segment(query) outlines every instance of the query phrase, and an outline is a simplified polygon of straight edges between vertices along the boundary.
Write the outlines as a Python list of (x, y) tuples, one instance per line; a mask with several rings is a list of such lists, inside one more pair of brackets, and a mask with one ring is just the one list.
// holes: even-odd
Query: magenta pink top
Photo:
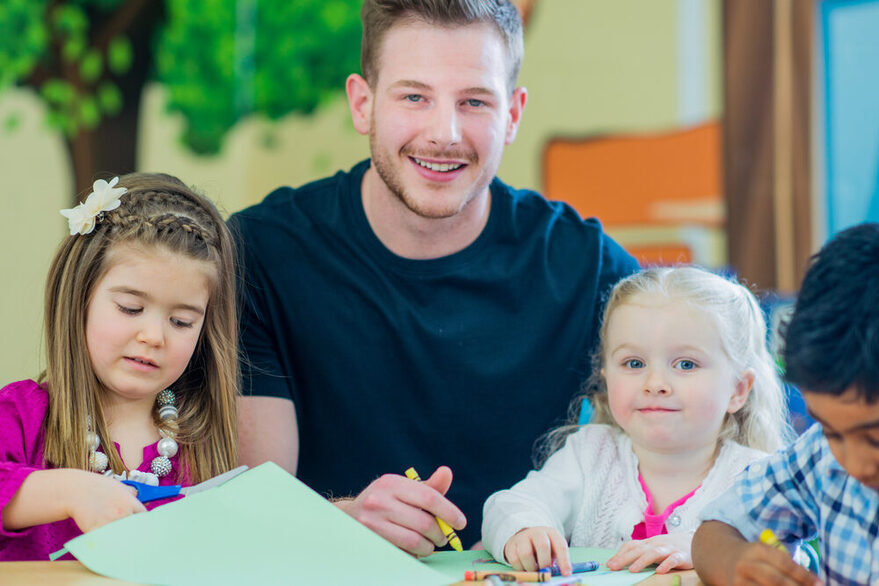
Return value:
[(634, 540), (641, 540), (668, 533), (666, 525), (667, 520), (671, 517), (676, 509), (687, 501), (698, 489), (698, 487), (689, 493), (672, 503), (661, 514), (654, 514), (652, 494), (639, 473), (638, 478), (647, 501), (647, 507), (644, 517), (644, 521), (634, 526), (631, 538)]
[[(44, 561), (49, 559), (49, 554), (63, 548), (64, 544), (82, 533), (71, 518), (22, 530), (5, 530), (2, 525), (3, 511), (30, 472), (48, 468), (43, 459), (45, 434), (42, 425), (47, 412), (49, 396), (45, 389), (32, 380), (25, 380), (9, 384), (0, 390), (0, 561)], [(170, 457), (172, 472), (158, 480), (160, 485), (180, 484), (177, 478), (185, 475), (179, 475), (178, 456)], [(158, 455), (156, 443), (143, 448), (143, 461), (138, 469), (148, 473), (151, 461)], [(176, 497), (159, 500), (144, 504), (148, 510), (180, 498)], [(62, 559), (74, 559), (67, 553)]]

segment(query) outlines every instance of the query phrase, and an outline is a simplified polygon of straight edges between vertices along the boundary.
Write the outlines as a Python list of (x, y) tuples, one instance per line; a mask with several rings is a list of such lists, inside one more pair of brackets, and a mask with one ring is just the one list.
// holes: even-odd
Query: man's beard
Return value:
[[(372, 166), (392, 194), (408, 209), (415, 214), (426, 219), (439, 219), (453, 217), (469, 204), (473, 198), (472, 194), (463, 201), (460, 206), (453, 208), (438, 209), (425, 207), (407, 193), (402, 181), (400, 168), (395, 168), (386, 151), (380, 147), (376, 139), (374, 129), (370, 129), (369, 137), (372, 162)], [(426, 154), (421, 155), (427, 159), (448, 159), (462, 161), (466, 161), (467, 165), (474, 164), (477, 158), (475, 153), (469, 153), (458, 150)], [(401, 151), (401, 157), (418, 156), (405, 147)]]

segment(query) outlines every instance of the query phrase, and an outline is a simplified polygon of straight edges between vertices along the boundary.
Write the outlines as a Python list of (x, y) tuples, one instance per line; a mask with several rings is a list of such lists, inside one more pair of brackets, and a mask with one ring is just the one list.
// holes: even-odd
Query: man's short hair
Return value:
[(839, 395), (854, 387), (856, 395), (871, 403), (879, 399), (879, 223), (864, 223), (840, 232), (816, 254), (805, 277), (791, 318), (785, 329), (784, 359), (787, 380), (809, 392)]
[(518, 10), (509, 0), (365, 0), (361, 12), (363, 30), (361, 48), (361, 71), (370, 86), (374, 87), (378, 73), (378, 57), (382, 43), (387, 32), (398, 23), (408, 21), (421, 21), (431, 25), (451, 27), (487, 23), (494, 25), (504, 41), (507, 52), (509, 71), (508, 89), (511, 94), (515, 88), (523, 54), (522, 23)]

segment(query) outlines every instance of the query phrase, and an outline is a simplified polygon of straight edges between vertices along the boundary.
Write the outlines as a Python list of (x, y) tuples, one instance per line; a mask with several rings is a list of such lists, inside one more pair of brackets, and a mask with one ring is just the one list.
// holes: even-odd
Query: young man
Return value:
[[(529, 471), (533, 441), (561, 420), (587, 374), (603, 294), (617, 279), (638, 269), (636, 263), (591, 220), (582, 220), (571, 207), (505, 185), (495, 177), (505, 145), (514, 140), (527, 99), (526, 89), (515, 87), (522, 54), (522, 30), (518, 12), (507, 0), (366, 0), (363, 6), (362, 72), (349, 76), (346, 88), (355, 129), (369, 137), (372, 157), (349, 170), (296, 189), (282, 188), (230, 219), (243, 251), (245, 294), (242, 322), (246, 397), (241, 400), (241, 455), (246, 464), (275, 460), (319, 492), (337, 500), (339, 507), (401, 548), (424, 556), (446, 542), (434, 516), (452, 524), (467, 547), (477, 541), (484, 499)], [(401, 475), (408, 468), (434, 472), (422, 485)]]
[(786, 552), (758, 542), (762, 532), (769, 528), (782, 543), (791, 547), (801, 540), (819, 537), (820, 579), (829, 584), (879, 584), (879, 224), (862, 224), (837, 234), (816, 256), (804, 280), (785, 338), (786, 377), (801, 388), (810, 413), (818, 421), (791, 446), (747, 469), (732, 488), (701, 515), (705, 521), (695, 534), (692, 548), (696, 571), (707, 584), (792, 584), (807, 585), (820, 584), (818, 577), (796, 564)]

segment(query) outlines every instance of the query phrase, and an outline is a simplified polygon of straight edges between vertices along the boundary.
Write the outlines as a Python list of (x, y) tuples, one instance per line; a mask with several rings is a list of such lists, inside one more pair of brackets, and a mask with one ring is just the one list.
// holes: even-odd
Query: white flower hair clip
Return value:
[(120, 196), (127, 192), (127, 187), (113, 187), (119, 182), (119, 177), (114, 177), (110, 182), (100, 179), (93, 183), (93, 191), (89, 194), (84, 202), (73, 208), (60, 210), (61, 214), (67, 218), (70, 231), (70, 235), (80, 234), (84, 235), (92, 232), (100, 215), (104, 212), (116, 209), (121, 203)]

